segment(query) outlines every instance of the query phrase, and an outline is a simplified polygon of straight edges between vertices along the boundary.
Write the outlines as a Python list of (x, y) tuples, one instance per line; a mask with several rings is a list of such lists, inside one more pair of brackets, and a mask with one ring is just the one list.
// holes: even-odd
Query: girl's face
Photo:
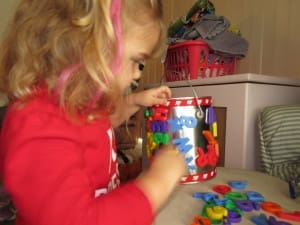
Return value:
[(146, 60), (151, 54), (159, 39), (160, 34), (160, 30), (159, 25), (155, 23), (151, 23), (146, 25), (142, 27), (137, 25), (131, 27), (126, 33), (123, 37), (123, 60), (119, 71), (117, 75), (117, 81), (120, 87), (123, 92), (129, 88), (132, 81), (140, 78), (142, 70)]

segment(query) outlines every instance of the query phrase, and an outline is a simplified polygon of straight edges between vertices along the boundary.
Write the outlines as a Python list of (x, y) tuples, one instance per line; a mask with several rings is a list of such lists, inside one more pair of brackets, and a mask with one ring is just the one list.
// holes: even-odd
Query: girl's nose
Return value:
[(141, 77), (141, 72), (142, 71), (138, 70), (134, 72), (132, 78), (135, 80), (139, 80)]

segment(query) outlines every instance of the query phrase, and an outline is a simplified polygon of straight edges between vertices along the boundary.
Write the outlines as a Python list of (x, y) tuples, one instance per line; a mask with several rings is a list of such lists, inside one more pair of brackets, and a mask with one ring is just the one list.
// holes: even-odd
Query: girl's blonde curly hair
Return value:
[[(103, 110), (111, 112), (115, 110), (115, 105), (121, 94), (116, 84), (110, 65), (116, 54), (118, 46), (110, 14), (111, 0), (21, 0), (13, 19), (0, 46), (0, 91), (6, 94), (10, 100), (18, 99), (23, 100), (27, 99), (41, 83), (46, 83), (50, 92), (54, 91), (58, 84), (60, 75), (64, 69), (74, 65), (83, 64), (66, 81), (59, 93), (59, 99), (62, 106), (69, 114), (85, 110), (100, 88), (102, 94), (93, 107), (99, 111)], [(121, 19), (122, 33), (126, 33), (132, 23), (140, 24), (156, 21), (162, 26), (162, 6), (160, 0), (122, 0)]]

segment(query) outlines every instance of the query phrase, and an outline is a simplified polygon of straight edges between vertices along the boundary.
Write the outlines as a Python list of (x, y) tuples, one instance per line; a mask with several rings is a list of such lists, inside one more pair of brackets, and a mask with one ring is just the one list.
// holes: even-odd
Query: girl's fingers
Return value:
[(171, 96), (171, 91), (169, 87), (165, 86), (161, 86), (160, 88), (159, 86), (159, 93), (163, 96), (161, 97), (170, 98)]

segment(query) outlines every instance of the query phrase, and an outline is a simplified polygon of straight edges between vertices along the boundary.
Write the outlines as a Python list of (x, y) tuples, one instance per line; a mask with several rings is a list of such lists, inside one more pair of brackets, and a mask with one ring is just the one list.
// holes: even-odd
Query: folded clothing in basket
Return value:
[(204, 40), (209, 46), (213, 50), (221, 54), (223, 54), (240, 57), (244, 57), (248, 50), (248, 42), (244, 38), (239, 35), (228, 30), (230, 23), (228, 19), (223, 16), (219, 16), (207, 14), (201, 17), (200, 21), (185, 30), (181, 37), (176, 39), (172, 38), (169, 39), (169, 43), (180, 42), (186, 40)]

